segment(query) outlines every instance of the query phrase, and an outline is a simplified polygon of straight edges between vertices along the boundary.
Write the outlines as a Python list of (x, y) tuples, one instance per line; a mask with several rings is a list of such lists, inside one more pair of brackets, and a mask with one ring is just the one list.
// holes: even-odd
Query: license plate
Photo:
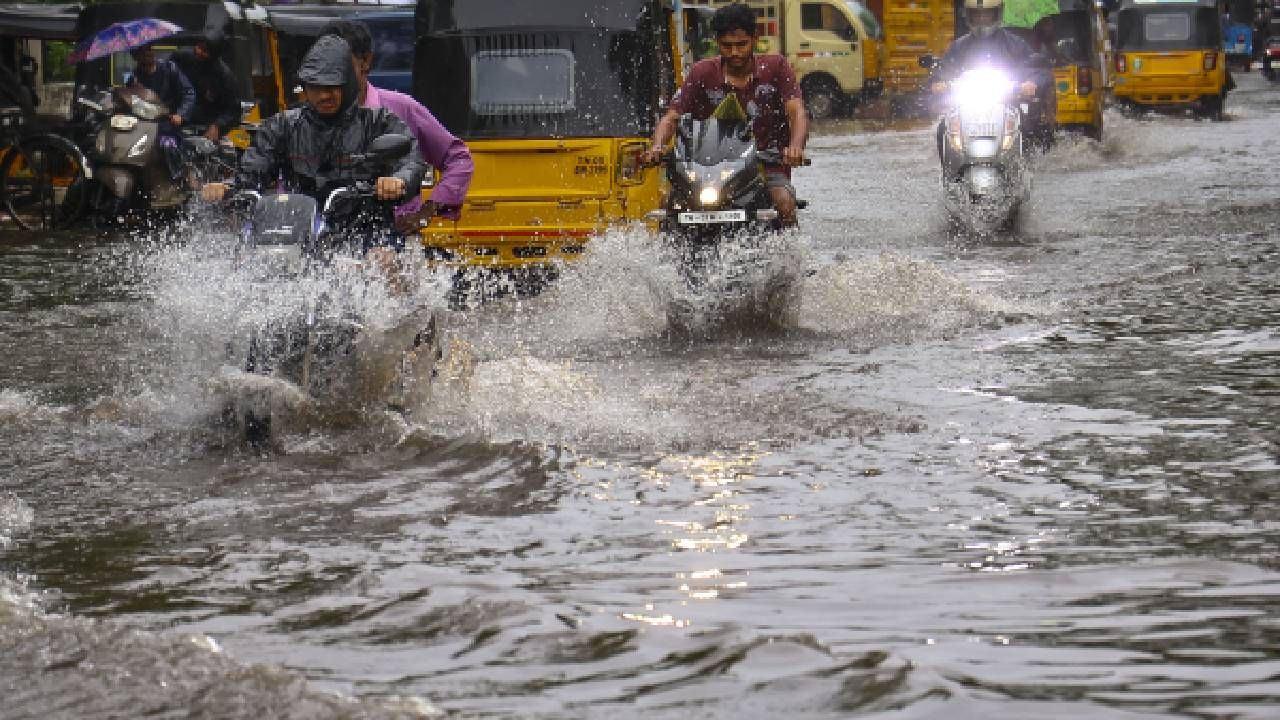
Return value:
[(728, 222), (740, 222), (746, 220), (746, 210), (728, 210), (726, 211), (686, 212), (679, 213), (678, 220), (680, 224), (704, 224)]

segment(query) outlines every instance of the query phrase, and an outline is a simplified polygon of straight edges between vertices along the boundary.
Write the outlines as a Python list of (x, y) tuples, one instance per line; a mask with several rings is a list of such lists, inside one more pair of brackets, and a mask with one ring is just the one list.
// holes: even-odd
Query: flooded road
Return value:
[(931, 128), (825, 128), (811, 143), (814, 164), (795, 179), (810, 207), (784, 259), (797, 284), (785, 307), (687, 335), (667, 328), (671, 281), (642, 232), (610, 232), (542, 296), (447, 313), (447, 334), (458, 343), (438, 388), (402, 413), (374, 410), (340, 420), (301, 422), (267, 453), (238, 444), (218, 421), (227, 386), (224, 350), (245, 304), (215, 242), (151, 243), (5, 235), (0, 250), (0, 342), (8, 349), (0, 384), (0, 676), (4, 718), (125, 716), (686, 718), (691, 717), (1273, 718), (1280, 709), (1280, 512), (1277, 508), (1280, 399), (1280, 188), (1280, 88), (1249, 74), (1228, 103), (1229, 122), (1109, 116), (1104, 144), (1068, 139), (1037, 163), (1031, 205), (1014, 234), (986, 243), (951, 238), (941, 211)]

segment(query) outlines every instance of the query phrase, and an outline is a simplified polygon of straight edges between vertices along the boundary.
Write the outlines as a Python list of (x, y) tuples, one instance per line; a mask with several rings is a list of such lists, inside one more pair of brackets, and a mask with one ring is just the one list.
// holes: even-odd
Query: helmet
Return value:
[(973, 33), (980, 36), (991, 35), (1001, 24), (1004, 4), (1002, 0), (964, 0), (964, 6), (965, 20)]

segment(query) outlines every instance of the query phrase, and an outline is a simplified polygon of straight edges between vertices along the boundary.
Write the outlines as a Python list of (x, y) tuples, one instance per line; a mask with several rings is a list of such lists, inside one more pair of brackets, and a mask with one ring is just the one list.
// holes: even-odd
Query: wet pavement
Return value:
[[(667, 313), (680, 290), (649, 236), (635, 229), (607, 233), (543, 295), (443, 312), (451, 354), (438, 383), (399, 413), (366, 401), (334, 415), (299, 412), (274, 448), (246, 448), (220, 421), (228, 398), (245, 389), (225, 358), (256, 295), (226, 262), (225, 245), (196, 231), (163, 241), (23, 236), (5, 229), (0, 245), (0, 342), (8, 349), (0, 390), (0, 685), (7, 717), (630, 717), (1273, 718), (1280, 709), (1278, 446), (1280, 213), (1280, 87), (1243, 75), (1224, 122), (1108, 114), (1104, 143), (1068, 138), (1036, 163), (1031, 203), (1013, 233), (980, 241), (951, 236), (942, 211), (930, 125), (821, 125), (795, 185), (810, 204), (799, 235), (774, 248), (769, 264), (787, 291), (754, 297), (730, 317), (673, 333)], [(413, 302), (445, 306), (430, 277)], [(397, 303), (374, 297), (371, 308), (394, 316)]]

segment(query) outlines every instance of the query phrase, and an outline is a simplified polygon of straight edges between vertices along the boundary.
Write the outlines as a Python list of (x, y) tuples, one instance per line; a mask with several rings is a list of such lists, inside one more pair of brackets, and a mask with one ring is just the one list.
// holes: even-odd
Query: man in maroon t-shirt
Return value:
[(795, 75), (784, 57), (777, 55), (755, 55), (753, 51), (758, 38), (755, 12), (745, 4), (735, 3), (718, 9), (710, 20), (721, 56), (696, 62), (690, 70), (683, 86), (672, 99), (669, 109), (657, 124), (650, 148), (641, 155), (641, 162), (652, 165), (658, 163), (681, 115), (690, 114), (699, 119), (708, 118), (729, 92), (735, 93), (748, 114), (754, 117), (752, 128), (759, 149), (780, 149), (785, 165), (766, 166), (768, 185), (774, 206), (786, 224), (795, 224), (796, 194), (790, 182), (790, 167), (802, 164), (808, 133), (808, 119)]

